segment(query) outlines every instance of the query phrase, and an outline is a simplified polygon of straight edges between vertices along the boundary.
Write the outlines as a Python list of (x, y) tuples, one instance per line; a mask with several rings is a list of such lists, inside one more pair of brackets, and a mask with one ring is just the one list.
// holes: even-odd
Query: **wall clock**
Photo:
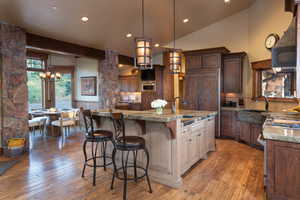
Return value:
[(269, 50), (271, 50), (274, 46), (275, 48), (276, 43), (278, 42), (280, 38), (278, 34), (271, 33), (273, 34), (268, 35), (265, 41), (265, 47)]

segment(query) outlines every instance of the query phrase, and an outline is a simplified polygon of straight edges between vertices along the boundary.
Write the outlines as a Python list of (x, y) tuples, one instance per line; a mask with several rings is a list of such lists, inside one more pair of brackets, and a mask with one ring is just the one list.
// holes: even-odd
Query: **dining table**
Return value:
[(52, 136), (57, 137), (61, 136), (61, 129), (58, 127), (52, 126), (52, 122), (58, 120), (60, 118), (62, 111), (57, 110), (53, 111), (48, 110), (44, 109), (46, 110), (42, 110), (30, 111), (29, 113), (32, 117), (36, 117), (47, 116), (48, 118), (46, 128), (47, 132), (47, 136)]

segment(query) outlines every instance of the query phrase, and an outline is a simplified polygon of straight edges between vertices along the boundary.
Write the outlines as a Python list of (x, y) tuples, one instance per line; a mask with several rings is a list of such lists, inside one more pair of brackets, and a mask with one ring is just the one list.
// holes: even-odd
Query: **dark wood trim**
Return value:
[(100, 59), (104, 59), (105, 57), (105, 51), (92, 48), (66, 42), (37, 35), (30, 33), (26, 33), (26, 39), (27, 39), (26, 43), (26, 47), (29, 49), (35, 49), (37, 48), (43, 50), (47, 50), (56, 52), (60, 54), (64, 52), (67, 53), (72, 54), (75, 56), (82, 56)]
[[(71, 43), (58, 40), (41, 36), (30, 33), (26, 33), (26, 38), (27, 40), (26, 47), (30, 55), (31, 54), (36, 54), (34, 55), (43, 54), (45, 55), (50, 54), (54, 54), (71, 55), (80, 57), (81, 56), (93, 58), (102, 60), (105, 59), (105, 51), (93, 48), (83, 46)], [(124, 55), (119, 55), (119, 62), (120, 64), (129, 65), (134, 65), (134, 58)]]
[(226, 54), (230, 53), (230, 49), (229, 51), (226, 47), (219, 47), (215, 48), (201, 49), (198, 50), (184, 51), (183, 54), (186, 55), (200, 54), (208, 54), (219, 53)]
[(40, 52), (36, 52), (29, 49), (29, 51), (28, 49), (26, 53), (27, 57), (27, 58), (42, 59), (40, 60), (46, 61), (48, 58), (49, 54), (44, 53)]
[[(276, 102), (289, 103), (298, 103), (298, 99), (296, 98), (278, 98), (274, 97), (270, 98), (268, 96), (268, 100), (272, 102)], [(256, 97), (252, 98), (252, 100), (259, 101), (265, 101), (263, 97)]]
[(226, 58), (231, 58), (242, 57), (242, 58), (248, 55), (247, 54), (246, 52), (236, 52), (234, 53), (230, 53), (226, 54)]
[(272, 60), (268, 59), (267, 60), (263, 60), (254, 62), (251, 63), (252, 67), (252, 69), (256, 69), (257, 70), (262, 69), (260, 70), (265, 69), (271, 69), (272, 67)]
[(0, 156), (2, 156), (4, 151), (4, 150), (1, 146), (0, 148)]

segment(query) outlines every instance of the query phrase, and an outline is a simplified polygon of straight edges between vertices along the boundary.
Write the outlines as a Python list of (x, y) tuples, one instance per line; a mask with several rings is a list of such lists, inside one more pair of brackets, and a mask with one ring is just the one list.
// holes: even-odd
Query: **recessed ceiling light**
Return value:
[(132, 35), (133, 34), (129, 33), (125, 36), (128, 38), (132, 37)]
[(53, 10), (57, 10), (57, 7), (55, 6), (52, 7)]
[(225, 3), (230, 3), (230, 0), (224, 0)]
[(158, 47), (161, 45), (157, 43), (153, 46)]
[(123, 64), (120, 64), (117, 66), (122, 67), (123, 67)]
[(187, 18), (183, 20), (183, 23), (188, 23), (189, 21), (189, 19)]
[(80, 19), (84, 22), (87, 22), (89, 20), (88, 17), (83, 17)]

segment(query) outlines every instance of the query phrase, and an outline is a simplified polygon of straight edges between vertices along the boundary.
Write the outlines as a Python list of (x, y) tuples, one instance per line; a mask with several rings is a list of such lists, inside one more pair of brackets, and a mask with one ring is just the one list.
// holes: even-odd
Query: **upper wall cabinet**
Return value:
[(221, 48), (203, 49), (201, 50), (185, 51), (184, 54), (186, 62), (186, 71), (187, 73), (191, 72), (192, 73), (200, 68), (220, 68), (222, 64), (222, 54), (226, 54), (230, 51), (224, 47), (219, 47)]
[(223, 65), (222, 70), (223, 76), (223, 92), (226, 93), (236, 93), (240, 94), (242, 93), (243, 85), (243, 68), (244, 58), (246, 55), (246, 53), (242, 52), (241, 53), (237, 53), (227, 54), (223, 56)]
[(129, 76), (119, 76), (120, 90), (122, 92), (139, 92), (140, 90), (140, 86), (139, 88), (140, 84), (139, 79), (137, 75), (131, 75)]

